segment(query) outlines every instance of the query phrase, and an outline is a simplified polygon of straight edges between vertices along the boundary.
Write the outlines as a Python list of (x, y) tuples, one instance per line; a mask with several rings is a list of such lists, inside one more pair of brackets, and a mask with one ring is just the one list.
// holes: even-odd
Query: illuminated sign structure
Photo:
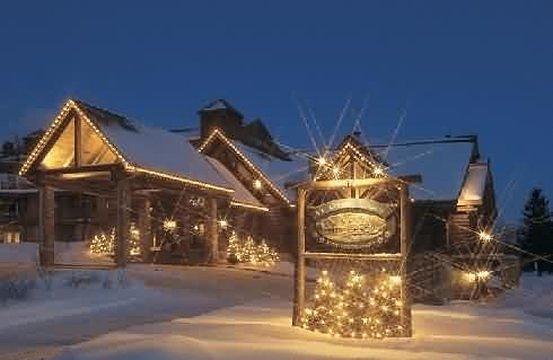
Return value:
[(373, 249), (379, 247), (397, 233), (397, 219), (394, 206), (369, 199), (346, 198), (327, 202), (314, 208), (313, 215), (314, 224), (312, 234), (317, 241), (339, 247), (353, 249)]
[[(353, 315), (345, 326), (340, 319), (333, 319), (329, 330), (328, 319), (324, 319), (318, 311), (313, 309), (313, 297), (306, 303), (306, 270), (308, 264), (320, 269), (323, 276), (317, 284), (336, 281), (336, 286), (342, 287), (365, 281), (366, 293), (376, 299), (380, 293), (387, 294), (388, 284), (395, 284), (395, 310), (385, 305), (378, 308), (368, 302), (366, 313), (356, 308), (357, 312), (365, 314), (360, 318), (367, 321), (358, 328), (369, 329), (369, 318), (376, 318), (386, 324), (374, 325), (385, 329), (374, 336), (411, 336), (411, 310), (406, 269), (407, 254), (410, 246), (410, 203), (408, 193), (408, 184), (398, 178), (382, 177), (312, 181), (297, 185), (297, 226), (298, 242), (295, 275), (293, 325), (315, 329), (323, 324), (321, 331), (330, 333), (337, 331), (346, 336), (356, 337), (370, 335), (356, 332), (357, 317)], [(368, 312), (381, 311), (373, 317)], [(349, 274), (349, 280), (345, 279), (344, 274)], [(322, 299), (320, 293), (314, 299)], [(345, 306), (352, 305), (343, 300)], [(392, 312), (387, 313), (381, 307)], [(340, 311), (338, 307), (332, 311)]]

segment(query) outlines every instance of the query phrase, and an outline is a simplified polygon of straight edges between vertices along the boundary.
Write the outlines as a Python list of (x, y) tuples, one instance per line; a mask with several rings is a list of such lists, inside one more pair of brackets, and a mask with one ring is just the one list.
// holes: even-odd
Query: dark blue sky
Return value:
[[(68, 97), (76, 97), (158, 126), (175, 127), (197, 124), (196, 110), (212, 98), (226, 97), (249, 118), (262, 117), (280, 140), (297, 145), (308, 144), (307, 134), (298, 115), (296, 100), (308, 101), (327, 135), (331, 132), (338, 112), (351, 95), (353, 108), (359, 109), (368, 94), (369, 107), (361, 123), (365, 133), (376, 142), (388, 141), (403, 109), (407, 115), (397, 139), (425, 138), (454, 134), (478, 133), (484, 153), (492, 158), (498, 198), (510, 220), (517, 219), (525, 196), (531, 186), (541, 185), (553, 197), (552, 135), (553, 100), (553, 1), (445, 1), (273, 2), (251, 1), (151, 2), (151, 7), (134, 2), (63, 2), (36, 1), (1, 6), (0, 15), (0, 116), (3, 120), (2, 137), (32, 129), (44, 123)], [(351, 116), (344, 121), (343, 131), (350, 130)], [(505, 191), (509, 182), (515, 182), (514, 190)]]

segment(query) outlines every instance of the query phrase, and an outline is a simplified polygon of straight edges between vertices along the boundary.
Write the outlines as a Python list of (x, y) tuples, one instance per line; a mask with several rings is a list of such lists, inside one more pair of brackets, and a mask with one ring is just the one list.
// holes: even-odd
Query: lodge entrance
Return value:
[[(132, 256), (132, 240), (141, 248), (140, 258), (148, 260), (162, 256), (168, 245), (160, 241), (160, 233), (165, 232), (164, 240), (171, 236), (176, 242), (170, 246), (183, 246), (188, 257), (208, 263), (216, 263), (219, 258), (219, 233), (217, 224), (219, 208), (228, 208), (231, 201), (232, 190), (217, 182), (217, 176), (210, 173), (213, 169), (205, 162), (191, 145), (179, 138), (167, 137), (166, 142), (173, 141), (172, 146), (181, 153), (175, 160), (156, 159), (155, 148), (146, 148), (149, 137), (146, 130), (138, 128), (124, 118), (77, 101), (69, 100), (21, 168), (20, 174), (30, 179), (39, 188), (39, 225), (40, 263), (49, 266), (56, 262), (54, 249), (55, 239), (55, 192), (62, 191), (86, 194), (97, 201), (100, 230), (113, 237), (113, 258), (116, 265), (122, 268)], [(186, 170), (185, 166), (195, 161), (198, 179), (179, 173), (154, 169), (153, 160), (165, 165), (165, 169)], [(117, 137), (125, 146), (126, 154), (111, 141)], [(150, 130), (155, 136), (168, 137), (165, 133), (160, 134)]]

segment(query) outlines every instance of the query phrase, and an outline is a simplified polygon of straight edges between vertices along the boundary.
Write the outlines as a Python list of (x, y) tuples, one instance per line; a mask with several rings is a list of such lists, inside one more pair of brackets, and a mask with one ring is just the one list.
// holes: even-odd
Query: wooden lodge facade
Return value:
[[(142, 260), (184, 263), (213, 263), (224, 261), (228, 231), (243, 232), (265, 240), (284, 254), (292, 254), (296, 243), (296, 184), (315, 178), (321, 163), (318, 155), (289, 150), (275, 141), (261, 120), (247, 122), (242, 114), (226, 101), (219, 98), (199, 111), (199, 131), (155, 129), (77, 100), (68, 101), (22, 164), (18, 175), (33, 184), (21, 198), (28, 198), (27, 216), (36, 219), (36, 223), (22, 221), (22, 241), (38, 241), (41, 246), (41, 261), (45, 264), (54, 264), (54, 238), (65, 232), (77, 234), (76, 239), (83, 239), (102, 229), (115, 228), (117, 239), (115, 258), (117, 265), (125, 265), (130, 224), (139, 230), (143, 251)], [(463, 297), (450, 286), (440, 294), (428, 294), (425, 289), (433, 289), (454, 271), (443, 269), (445, 256), (456, 270), (479, 269), (479, 259), (496, 259), (492, 266), (503, 271), (514, 271), (513, 259), (507, 257), (496, 247), (482, 248), (480, 235), (493, 229), (497, 212), (490, 163), (481, 157), (476, 136), (450, 137), (385, 145), (371, 144), (363, 139), (361, 134), (351, 134), (335, 149), (329, 149), (326, 155), (329, 159), (337, 154), (367, 158), (382, 176), (388, 174), (401, 178), (407, 175), (410, 189), (413, 234), (410, 265), (415, 270), (412, 277), (422, 286), (414, 291), (419, 298)], [(77, 222), (71, 222), (72, 230), (62, 230), (65, 207), (62, 195), (90, 204), (87, 211), (77, 210), (85, 218), (77, 231)], [(173, 220), (183, 240), (169, 249), (163, 249), (164, 223)]]

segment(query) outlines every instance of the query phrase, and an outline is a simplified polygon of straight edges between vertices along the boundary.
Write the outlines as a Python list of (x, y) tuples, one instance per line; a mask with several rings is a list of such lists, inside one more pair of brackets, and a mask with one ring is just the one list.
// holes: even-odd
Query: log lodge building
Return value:
[[(183, 263), (217, 263), (225, 260), (226, 240), (229, 229), (263, 238), (283, 255), (293, 254), (296, 244), (295, 185), (314, 178), (319, 160), (316, 155), (286, 147), (275, 141), (261, 120), (246, 121), (243, 115), (224, 99), (218, 99), (199, 110), (199, 129), (164, 130), (147, 126), (110, 111), (76, 100), (69, 100), (46, 130), (38, 136), (25, 156), (3, 161), (0, 193), (3, 221), (1, 240), (5, 242), (39, 241), (41, 262), (46, 265), (54, 264), (54, 241), (88, 241), (96, 232), (114, 227), (118, 238), (115, 257), (116, 264), (123, 266), (127, 260), (126, 241), (131, 223), (138, 228), (143, 251), (141, 260)], [(492, 228), (497, 212), (490, 163), (480, 155), (477, 136), (449, 137), (384, 145), (370, 144), (362, 140), (361, 134), (350, 134), (331, 153), (348, 153), (352, 158), (364, 154), (381, 161), (382, 169), (394, 176), (410, 175), (412, 254), (410, 267), (430, 270), (415, 272), (419, 287), (413, 290), (419, 298), (428, 297), (425, 290), (443, 282), (443, 256), (453, 259), (471, 259), (472, 265), (479, 266), (473, 250), (478, 246), (478, 231)], [(169, 219), (175, 222), (185, 241), (179, 246), (163, 250), (164, 222)], [(499, 252), (494, 254), (494, 267), (503, 272), (513, 271), (513, 259)]]

